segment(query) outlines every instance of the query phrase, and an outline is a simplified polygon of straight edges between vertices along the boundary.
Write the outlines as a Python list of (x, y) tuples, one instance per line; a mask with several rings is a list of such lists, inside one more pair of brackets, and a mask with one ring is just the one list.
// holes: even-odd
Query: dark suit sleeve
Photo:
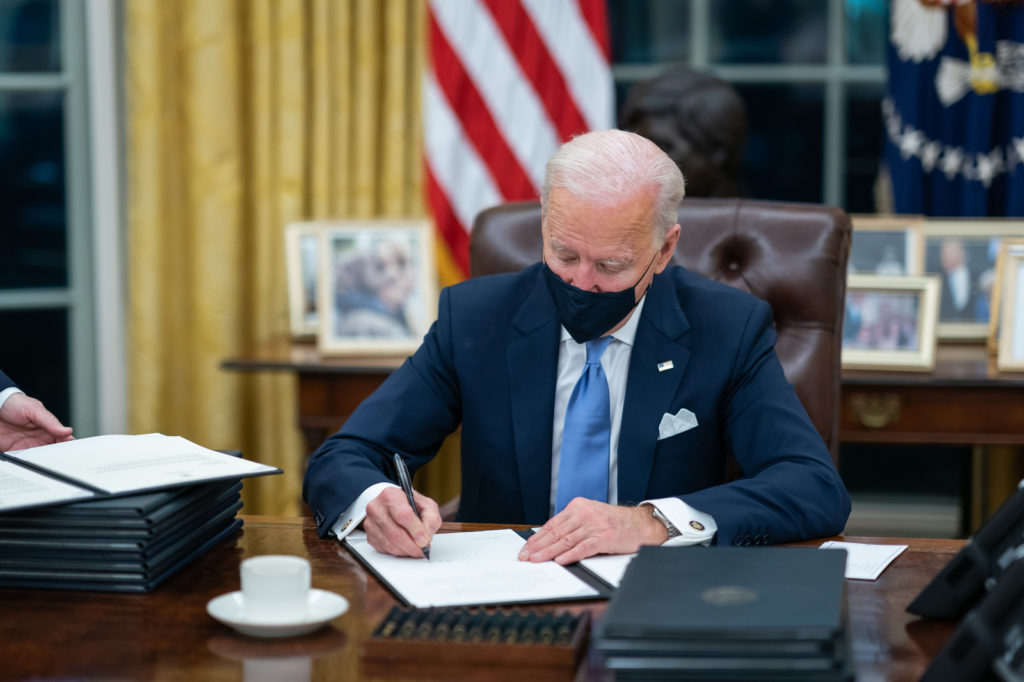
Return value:
[(7, 375), (0, 371), (0, 392), (9, 388), (16, 387), (16, 385)]
[(747, 319), (737, 346), (731, 381), (721, 408), (725, 444), (743, 470), (744, 478), (680, 497), (684, 502), (713, 516), (718, 526), (716, 542), (720, 544), (770, 544), (834, 535), (842, 532), (850, 512), (849, 496), (825, 445), (784, 374), (775, 350), (776, 339), (769, 305), (759, 301)]
[(433, 458), (445, 437), (457, 428), (461, 420), (461, 393), (452, 363), (451, 317), (449, 313), (450, 297), (446, 289), (440, 296), (438, 319), (432, 326), (420, 348), (354, 411), (339, 431), (327, 439), (310, 459), (303, 485), (303, 496), (312, 509), (321, 537), (325, 536), (342, 512), (349, 507), (363, 490), (376, 483), (397, 480), (390, 461), (395, 451), (405, 455), (413, 472)]

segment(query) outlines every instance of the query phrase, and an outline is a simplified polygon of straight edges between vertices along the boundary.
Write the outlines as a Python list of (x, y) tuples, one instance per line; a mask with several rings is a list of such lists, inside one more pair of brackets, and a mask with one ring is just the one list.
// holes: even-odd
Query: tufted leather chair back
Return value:
[[(743, 289), (767, 301), (772, 307), (778, 338), (776, 349), (785, 373), (837, 463), (838, 453), (840, 359), (847, 265), (851, 236), (850, 218), (841, 209), (820, 205), (725, 199), (685, 198), (678, 209), (681, 232), (673, 261), (708, 278)], [(471, 276), (518, 271), (542, 259), (541, 217), (539, 201), (506, 203), (481, 212), (475, 220), (470, 243)]]

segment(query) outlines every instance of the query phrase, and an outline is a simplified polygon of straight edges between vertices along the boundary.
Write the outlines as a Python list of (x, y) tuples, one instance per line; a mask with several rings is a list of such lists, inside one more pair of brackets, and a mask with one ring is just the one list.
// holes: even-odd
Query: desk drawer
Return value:
[(843, 386), (841, 394), (840, 421), (840, 441), (847, 442), (978, 444), (1024, 444), (1024, 392), (1019, 387), (985, 388), (930, 385), (926, 387), (881, 386)]

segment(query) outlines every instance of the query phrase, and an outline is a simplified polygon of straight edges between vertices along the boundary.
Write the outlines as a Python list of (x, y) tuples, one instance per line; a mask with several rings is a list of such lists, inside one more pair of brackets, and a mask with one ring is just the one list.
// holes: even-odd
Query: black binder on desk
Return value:
[(670, 677), (681, 679), (847, 679), (851, 677), (845, 621), (845, 553), (808, 548), (643, 547), (629, 566), (600, 623), (595, 639), (597, 649), (605, 656), (608, 667), (620, 672), (620, 679), (656, 679)]
[(57, 522), (66, 526), (93, 527), (100, 525), (107, 527), (121, 526), (147, 528), (168, 518), (177, 517), (180, 513), (227, 491), (240, 489), (240, 480), (232, 480), (193, 484), (154, 492), (138, 493), (130, 495), (87, 499), (74, 503), (50, 507), (40, 507), (0, 513), (0, 528), (51, 527)]
[(200, 539), (198, 544), (191, 542), (183, 546), (182, 553), (170, 557), (167, 563), (141, 573), (127, 572), (76, 572), (72, 570), (62, 573), (53, 570), (45, 574), (35, 571), (22, 575), (5, 576), (0, 570), (0, 587), (16, 587), (148, 593), (171, 576), (220, 542), (230, 537), (243, 526), (242, 519), (232, 518), (225, 524), (218, 525), (211, 536)]
[(0, 542), (0, 569), (43, 569), (59, 565), (64, 571), (70, 566), (77, 570), (124, 570), (128, 565), (138, 570), (155, 570), (155, 567), (183, 553), (234, 520), (236, 514), (242, 507), (242, 501), (236, 498), (214, 511), (203, 521), (148, 543), (135, 540), (92, 538), (83, 542), (63, 543), (58, 540), (34, 541), (11, 543)]
[[(141, 593), (150, 591), (190, 562), (242, 528), (242, 520), (235, 517), (242, 506), (240, 495), (242, 483), (236, 478), (200, 482), (147, 492), (107, 496), (42, 508), (23, 509), (0, 514), (0, 587), (47, 588)], [(236, 450), (223, 453), (241, 456)]]
[[(73, 535), (78, 538), (135, 538), (142, 539), (165, 536), (171, 530), (206, 518), (226, 505), (228, 501), (239, 499), (242, 484), (236, 480), (195, 486), (179, 490), (142, 494), (131, 497), (82, 502), (61, 507), (0, 515), (0, 545), (6, 538), (29, 537), (41, 538), (51, 536), (63, 538)], [(81, 513), (80, 507), (104, 506), (109, 510), (111, 503), (128, 503), (120, 508), (130, 512), (123, 516), (108, 513), (92, 516)], [(145, 503), (145, 515), (137, 513), (137, 502)]]

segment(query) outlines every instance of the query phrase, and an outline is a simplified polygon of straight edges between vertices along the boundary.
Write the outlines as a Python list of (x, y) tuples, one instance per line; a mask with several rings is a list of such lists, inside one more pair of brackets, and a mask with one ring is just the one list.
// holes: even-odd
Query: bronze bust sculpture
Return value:
[(727, 83), (710, 75), (685, 68), (675, 68), (653, 79), (637, 82), (629, 91), (619, 116), (619, 127), (643, 135), (657, 144), (678, 164), (686, 178), (686, 196), (711, 197), (739, 197), (739, 178), (747, 126), (745, 107), (737, 92)]

